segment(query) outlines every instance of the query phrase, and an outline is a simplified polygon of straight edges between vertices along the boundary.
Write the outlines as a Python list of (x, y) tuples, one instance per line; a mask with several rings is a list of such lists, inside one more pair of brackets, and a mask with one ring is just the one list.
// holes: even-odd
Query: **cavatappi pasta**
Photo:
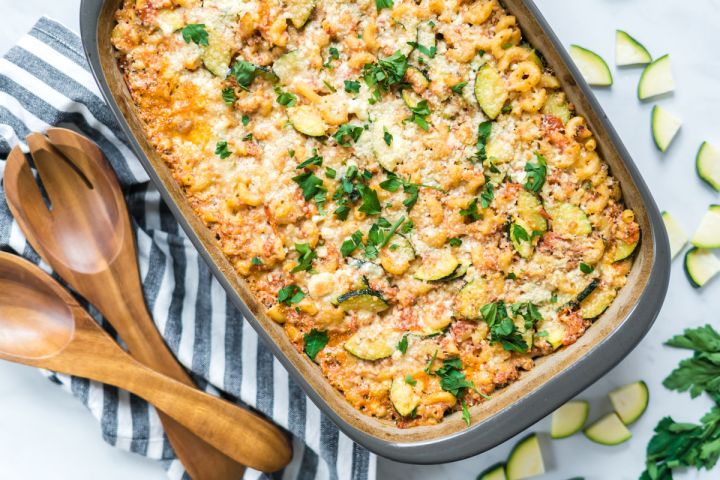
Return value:
[(632, 211), (623, 206), (620, 187), (597, 152), (597, 142), (538, 53), (524, 41), (518, 23), (496, 0), (360, 0), (125, 0), (112, 35), (122, 69), (149, 138), (187, 194), (190, 203), (273, 320), (282, 326), (293, 343), (315, 361), (329, 382), (359, 411), (406, 427), (440, 422), (446, 414), (480, 403), (533, 366), (533, 359), (575, 342), (611, 303), (626, 280), (640, 233)]

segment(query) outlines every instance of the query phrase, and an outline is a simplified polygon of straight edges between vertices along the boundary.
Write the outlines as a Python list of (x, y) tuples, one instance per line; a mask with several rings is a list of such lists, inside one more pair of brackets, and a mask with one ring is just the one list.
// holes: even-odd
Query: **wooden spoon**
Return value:
[[(73, 288), (94, 305), (113, 326), (128, 346), (130, 353), (142, 363), (187, 385), (193, 385), (191, 378), (177, 361), (163, 340), (147, 310), (141, 286), (133, 235), (123, 194), (112, 169), (99, 148), (88, 139), (67, 129), (52, 128), (47, 131), (49, 139), (37, 132), (28, 136), (27, 141), (36, 167), (51, 204), (51, 210), (46, 206), (23, 152), (16, 147), (7, 159), (4, 177), (5, 194), (11, 211), (31, 245), (52, 268)], [(163, 425), (174, 450), (192, 478), (196, 480), (221, 480), (242, 478), (243, 467), (197, 439), (174, 421), (161, 414)], [(259, 417), (249, 415), (247, 422), (262, 422)]]
[(68, 292), (50, 276), (28, 261), (8, 253), (0, 252), (0, 358), (14, 362), (87, 378), (127, 390), (143, 398), (227, 456), (261, 471), (274, 472), (285, 466), (291, 454), (286, 437), (272, 424), (243, 409), (158, 373), (136, 361), (121, 349), (96, 323)]

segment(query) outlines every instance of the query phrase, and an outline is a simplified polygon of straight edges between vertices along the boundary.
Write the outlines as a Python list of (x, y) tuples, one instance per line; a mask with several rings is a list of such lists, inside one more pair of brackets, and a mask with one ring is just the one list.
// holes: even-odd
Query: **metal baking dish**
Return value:
[(600, 151), (621, 183), (626, 204), (634, 210), (642, 230), (642, 238), (628, 282), (612, 305), (576, 343), (536, 362), (535, 368), (522, 374), (519, 380), (497, 393), (488, 401), (471, 409), (472, 426), (468, 428), (456, 412), (437, 425), (403, 429), (357, 412), (324, 378), (317, 367), (293, 347), (281, 327), (269, 319), (218, 247), (211, 233), (194, 214), (186, 198), (166, 166), (145, 137), (133, 103), (115, 59), (110, 39), (115, 11), (122, 0), (82, 0), (80, 14), (82, 41), (93, 72), (102, 92), (128, 138), (131, 146), (182, 226), (234, 303), (309, 397), (354, 441), (376, 453), (398, 461), (425, 464), (455, 461), (487, 450), (525, 429), (589, 386), (624, 358), (646, 334), (658, 314), (667, 290), (670, 266), (669, 244), (659, 211), (639, 172), (603, 111), (566, 52), (531, 0), (505, 0), (505, 6), (517, 18), (527, 40), (542, 53), (561, 81), (569, 99), (586, 118), (598, 141)]

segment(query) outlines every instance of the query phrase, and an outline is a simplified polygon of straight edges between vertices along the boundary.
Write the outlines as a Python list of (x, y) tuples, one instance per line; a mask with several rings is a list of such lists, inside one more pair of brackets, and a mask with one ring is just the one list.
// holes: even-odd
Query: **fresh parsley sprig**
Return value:
[(484, 305), (480, 310), (481, 315), (488, 325), (490, 330), (490, 340), (491, 344), (500, 343), (505, 351), (512, 351), (523, 353), (528, 351), (529, 347), (519, 330), (508, 314), (506, 304), (502, 300)]
[(183, 40), (187, 43), (193, 42), (194, 43), (201, 46), (209, 46), (208, 35), (204, 24), (189, 24), (182, 28), (181, 33)]
[(526, 190), (537, 194), (542, 188), (546, 181), (547, 169), (547, 163), (544, 157), (540, 153), (535, 153), (537, 163), (527, 162), (525, 166), (525, 170), (527, 173), (527, 180), (524, 186)]
[(304, 335), (304, 350), (308, 357), (314, 361), (315, 361), (317, 354), (329, 343), (329, 337), (327, 332), (318, 330), (313, 328), (309, 333)]
[(404, 179), (391, 172), (387, 173), (388, 178), (379, 184), (382, 189), (394, 193), (403, 187), (403, 191), (407, 196), (403, 203), (407, 211), (410, 212), (417, 202), (419, 197), (419, 188), (428, 188), (444, 192), (443, 188), (431, 185), (411, 182), (410, 179)]
[(399, 51), (397, 51), (388, 57), (380, 59), (375, 63), (370, 63), (363, 66), (363, 72), (362, 76), (365, 82), (373, 93), (373, 100), (376, 102), (381, 100), (382, 93), (389, 92), (393, 87), (397, 87), (405, 85), (404, 77), (408, 67), (408, 58)]

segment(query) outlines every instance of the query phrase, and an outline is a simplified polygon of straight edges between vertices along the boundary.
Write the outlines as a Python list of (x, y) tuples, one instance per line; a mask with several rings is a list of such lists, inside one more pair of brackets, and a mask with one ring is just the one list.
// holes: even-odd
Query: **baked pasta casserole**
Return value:
[(456, 410), (470, 423), (469, 407), (483, 402), (533, 366), (534, 359), (574, 343), (611, 303), (626, 282), (640, 234), (633, 212), (624, 207), (620, 186), (598, 154), (596, 141), (582, 116), (578, 116), (542, 55), (525, 42), (516, 19), (496, 0), (124, 0), (111, 39), (147, 136), (186, 194), (190, 203), (271, 319), (281, 325), (294, 345), (314, 361), (327, 379), (357, 410), (403, 427), (434, 424)]

